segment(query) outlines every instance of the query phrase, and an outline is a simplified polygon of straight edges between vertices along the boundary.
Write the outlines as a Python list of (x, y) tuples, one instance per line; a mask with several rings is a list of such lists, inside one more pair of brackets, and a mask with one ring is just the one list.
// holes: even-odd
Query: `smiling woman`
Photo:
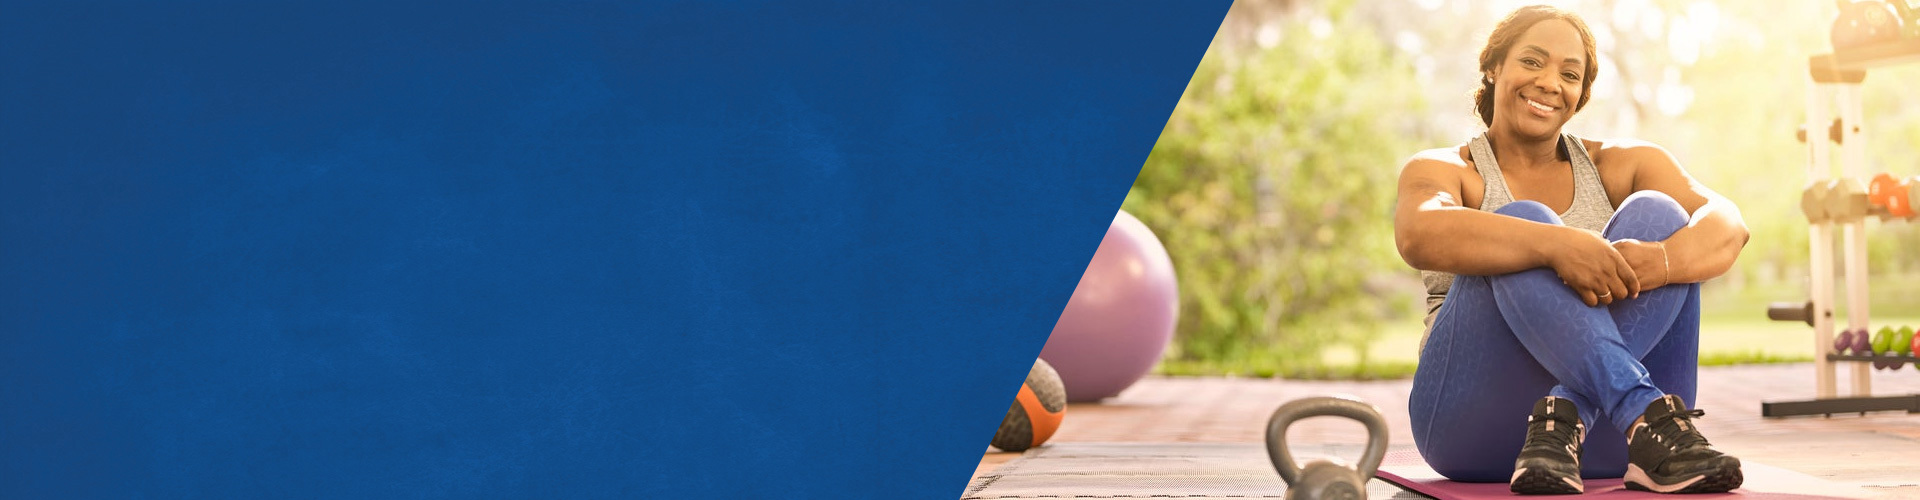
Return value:
[[(1598, 72), (1595, 41), (1589, 29), (1578, 18), (1558, 16), (1555, 11), (1522, 9), (1493, 33), (1479, 57), (1480, 70), (1483, 74), (1482, 87), (1475, 92), (1476, 110), (1483, 123), (1491, 126), (1495, 115), (1513, 115), (1513, 113), (1495, 113), (1502, 104), (1495, 96), (1496, 86), (1495, 77), (1504, 73), (1510, 81), (1504, 88), (1527, 89), (1528, 78), (1559, 78), (1566, 93), (1547, 96), (1539, 92), (1530, 92), (1534, 97), (1523, 98), (1528, 106), (1535, 108), (1542, 119), (1558, 118), (1558, 122), (1552, 124), (1552, 134), (1588, 102), (1589, 94)], [(1511, 71), (1501, 71), (1510, 57), (1517, 63)], [(1551, 19), (1566, 22), (1539, 23)], [(1525, 29), (1519, 29), (1523, 23), (1532, 25)], [(1541, 44), (1552, 46), (1552, 52)], [(1552, 60), (1557, 53), (1560, 59)]]
[[(1518, 493), (1576, 493), (1583, 490), (1582, 477), (1624, 477), (1630, 488), (1667, 492), (1708, 492), (1735, 489), (1743, 482), (1739, 460), (1715, 451), (1689, 420), (1700, 413), (1685, 406), (1696, 394), (1700, 282), (1727, 272), (1748, 235), (1737, 209), (1721, 195), (1694, 181), (1662, 147), (1636, 140), (1586, 141), (1562, 129), (1587, 103), (1598, 69), (1593, 36), (1579, 15), (1551, 7), (1533, 6), (1514, 11), (1496, 27), (1480, 55), (1481, 87), (1473, 96), (1485, 133), (1460, 146), (1419, 152), (1401, 170), (1395, 220), (1396, 241), (1404, 261), (1421, 271), (1429, 292), (1428, 326), (1409, 404), (1417, 446), (1433, 469), (1457, 481), (1508, 481)], [(1601, 431), (1587, 443), (1587, 424)], [(1517, 416), (1532, 407), (1524, 429)]]

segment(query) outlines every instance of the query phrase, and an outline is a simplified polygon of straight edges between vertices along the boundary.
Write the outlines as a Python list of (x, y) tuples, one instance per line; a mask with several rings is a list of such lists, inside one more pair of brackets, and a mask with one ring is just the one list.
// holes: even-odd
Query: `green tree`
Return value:
[(1209, 49), (1123, 205), (1161, 236), (1179, 272), (1183, 310), (1169, 361), (1205, 363), (1211, 371), (1295, 374), (1320, 370), (1323, 349), (1345, 344), (1362, 353), (1386, 321), (1412, 321), (1419, 304), (1407, 283), (1413, 276), (1393, 248), (1391, 213), (1399, 165), (1418, 148), (1440, 145), (1421, 126), (1427, 110), (1411, 64), (1354, 15), (1346, 2), (1334, 2), (1317, 13), (1287, 16), (1268, 27), (1255, 47), (1215, 46)]

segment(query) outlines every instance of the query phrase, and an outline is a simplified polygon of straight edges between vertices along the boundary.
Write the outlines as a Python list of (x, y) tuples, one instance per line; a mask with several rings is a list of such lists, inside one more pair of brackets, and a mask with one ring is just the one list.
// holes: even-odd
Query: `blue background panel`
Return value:
[(5, 2), (0, 14), (0, 498), (796, 497), (957, 497), (1222, 17), (1229, 2), (669, 2), (649, 4), (520, 1), (459, 3), (259, 2)]

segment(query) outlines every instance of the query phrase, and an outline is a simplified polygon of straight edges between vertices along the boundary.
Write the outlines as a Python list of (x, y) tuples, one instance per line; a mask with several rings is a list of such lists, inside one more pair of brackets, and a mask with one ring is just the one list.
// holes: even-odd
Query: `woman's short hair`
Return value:
[(1511, 13), (1496, 26), (1479, 56), (1482, 87), (1473, 93), (1477, 113), (1484, 124), (1491, 125), (1493, 113), (1493, 102), (1494, 82), (1484, 74), (1491, 71), (1503, 61), (1520, 36), (1539, 22), (1556, 19), (1570, 23), (1581, 36), (1585, 52), (1585, 70), (1582, 74), (1581, 95), (1574, 109), (1578, 112), (1588, 102), (1597, 72), (1596, 43), (1591, 31), (1581, 17), (1569, 11), (1546, 5), (1533, 5), (1520, 8)]

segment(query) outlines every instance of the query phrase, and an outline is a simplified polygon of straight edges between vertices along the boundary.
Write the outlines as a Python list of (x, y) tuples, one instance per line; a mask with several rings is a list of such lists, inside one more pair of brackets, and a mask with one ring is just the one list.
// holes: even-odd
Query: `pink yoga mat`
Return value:
[[(1681, 496), (1686, 500), (1727, 498), (1777, 500), (1812, 500), (1869, 498), (1867, 492), (1854, 487), (1833, 483), (1792, 471), (1750, 462), (1743, 462), (1744, 483), (1742, 487), (1723, 494), (1665, 495), (1624, 489), (1621, 479), (1591, 479), (1583, 481), (1586, 493), (1576, 498), (1599, 497), (1613, 499), (1648, 499), (1673, 500)], [(1377, 474), (1379, 478), (1410, 490), (1442, 500), (1506, 499), (1515, 497), (1506, 483), (1461, 483), (1447, 480), (1428, 467), (1416, 450), (1390, 451)]]

